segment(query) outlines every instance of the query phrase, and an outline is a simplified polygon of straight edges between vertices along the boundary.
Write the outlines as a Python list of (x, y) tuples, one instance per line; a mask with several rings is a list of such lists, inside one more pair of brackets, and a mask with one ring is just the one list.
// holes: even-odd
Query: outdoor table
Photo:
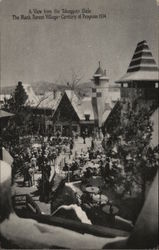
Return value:
[(41, 147), (41, 144), (36, 143), (32, 145), (32, 148), (37, 148)]
[(92, 194), (95, 193), (97, 194), (99, 192), (99, 188), (98, 187), (88, 186), (90, 187), (86, 187), (85, 189), (87, 192)]
[(86, 168), (90, 168), (94, 169), (94, 168), (98, 169), (99, 168), (99, 164), (94, 164), (91, 162), (87, 162), (87, 163), (84, 167), (83, 169), (85, 170)]
[(98, 203), (105, 204), (108, 202), (108, 197), (105, 195), (101, 195), (103, 194), (99, 195), (101, 194), (93, 194), (92, 198), (93, 198), (94, 201)]
[(119, 211), (119, 209), (115, 206), (113, 204), (112, 209), (112, 213), (110, 213), (110, 205), (105, 205), (102, 209), (104, 213), (105, 213), (109, 215), (111, 214), (116, 215)]

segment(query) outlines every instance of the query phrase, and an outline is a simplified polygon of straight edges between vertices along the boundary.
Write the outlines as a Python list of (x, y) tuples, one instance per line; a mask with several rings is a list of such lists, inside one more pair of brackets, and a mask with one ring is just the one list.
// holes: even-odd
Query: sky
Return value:
[[(29, 84), (33, 82), (43, 81), (61, 83), (71, 81), (72, 71), (82, 78), (81, 82), (89, 82), (98, 66), (99, 60), (102, 66), (106, 71), (111, 83), (113, 83), (121, 77), (126, 72), (134, 51), (138, 42), (145, 40), (147, 41), (157, 63), (158, 63), (158, 30), (157, 23), (158, 17), (156, 0), (2, 0), (0, 4), (1, 12), (1, 86), (5, 86), (16, 85), (18, 81)], [(106, 18), (89, 20), (82, 19), (74, 20), (64, 19), (66, 20), (13, 20), (13, 15), (28, 15), (29, 10), (37, 9), (42, 10), (46, 9), (54, 11), (54, 9), (65, 9), (71, 10), (87, 8), (91, 9), (91, 14), (106, 14)]]

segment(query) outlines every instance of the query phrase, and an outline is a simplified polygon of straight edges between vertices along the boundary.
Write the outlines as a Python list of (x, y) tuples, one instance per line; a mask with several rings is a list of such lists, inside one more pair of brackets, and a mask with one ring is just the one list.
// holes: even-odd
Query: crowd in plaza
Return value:
[[(66, 183), (70, 183), (74, 185), (73, 191), (76, 198), (73, 202), (74, 202), (83, 209), (90, 218), (92, 218), (93, 223), (102, 223), (101, 217), (105, 214), (104, 218), (108, 217), (107, 224), (113, 225), (115, 217), (119, 210), (115, 203), (110, 196), (108, 197), (105, 191), (113, 179), (118, 173), (119, 162), (107, 155), (105, 153), (99, 138), (89, 137), (82, 137), (78, 138), (72, 137), (63, 137), (59, 135), (51, 136), (44, 137), (40, 136), (36, 136), (29, 138), (30, 143), (26, 146), (24, 142), (26, 138), (22, 138), (19, 151), (15, 146), (15, 151), (13, 167), (13, 181), (15, 181), (20, 175), (22, 179), (22, 187), (34, 187), (38, 192), (39, 196), (39, 200), (46, 203), (51, 202), (56, 206), (56, 198), (54, 201), (54, 183), (57, 175), (60, 175), (62, 181)], [(70, 205), (70, 204), (65, 203), (65, 197), (62, 197), (63, 204)], [(77, 146), (80, 140), (80, 150)]]
[[(50, 181), (52, 167), (56, 168), (55, 167), (55, 163), (56, 159), (60, 154), (62, 152), (66, 153), (67, 151), (70, 154), (72, 148), (73, 140), (72, 138), (64, 137), (44, 137), (39, 136), (28, 138), (30, 143), (26, 145), (26, 138), (22, 138), (21, 144), (13, 149), (15, 150), (12, 153), (14, 159), (13, 166), (12, 170), (13, 182), (18, 173), (20, 175), (23, 177), (23, 186), (27, 186), (31, 187), (36, 185), (35, 180), (35, 174), (39, 173), (41, 177), (38, 182), (39, 190), (41, 192), (43, 192), (43, 196), (47, 196), (51, 190), (52, 180)], [(53, 180), (56, 173), (56, 171), (52, 177)]]

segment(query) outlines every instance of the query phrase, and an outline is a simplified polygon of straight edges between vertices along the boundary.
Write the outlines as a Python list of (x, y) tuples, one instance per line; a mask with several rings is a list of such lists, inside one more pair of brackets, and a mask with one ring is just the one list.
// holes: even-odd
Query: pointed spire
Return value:
[(95, 73), (95, 75), (101, 75), (102, 77), (103, 73), (103, 69), (101, 68), (101, 64), (99, 60), (98, 64), (99, 62), (99, 67), (97, 69)]
[(158, 68), (150, 50), (148, 45), (146, 41), (145, 40), (138, 43), (131, 61), (128, 68), (127, 72), (133, 72), (141, 70), (148, 71), (158, 71)]
[(138, 43), (128, 68), (126, 74), (119, 79), (116, 83), (120, 83), (136, 81), (157, 82), (159, 81), (158, 79), (159, 69), (154, 59), (150, 49), (146, 41), (144, 40)]

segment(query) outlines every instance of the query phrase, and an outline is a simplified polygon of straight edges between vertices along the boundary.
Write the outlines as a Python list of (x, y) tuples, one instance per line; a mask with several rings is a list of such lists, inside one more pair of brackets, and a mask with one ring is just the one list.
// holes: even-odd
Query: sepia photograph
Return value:
[(159, 10), (159, 0), (0, 0), (0, 10), (1, 14), (0, 25), (1, 30), (0, 37), (0, 249), (158, 249), (158, 184), (159, 150), (159, 44), (158, 36)]

